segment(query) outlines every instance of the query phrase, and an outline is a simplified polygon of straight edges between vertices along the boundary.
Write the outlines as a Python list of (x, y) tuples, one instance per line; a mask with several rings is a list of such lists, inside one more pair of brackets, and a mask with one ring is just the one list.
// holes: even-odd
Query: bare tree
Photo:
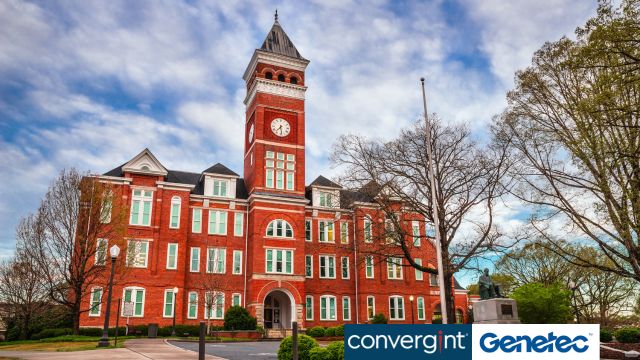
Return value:
[[(564, 39), (546, 44), (534, 55), (532, 66), (516, 74), (516, 88), (508, 93), (508, 107), (502, 115), (496, 118), (495, 133), (497, 141), (509, 146), (517, 160), (509, 170), (509, 177), (520, 184), (511, 193), (531, 205), (534, 211), (530, 223), (531, 237), (541, 237), (551, 249), (575, 265), (595, 268), (640, 281), (640, 78), (638, 68), (640, 56), (640, 0), (624, 0), (617, 10), (608, 2), (601, 2), (598, 15), (577, 31), (577, 40)], [(583, 253), (570, 252), (564, 245), (573, 240), (588, 243), (603, 254), (609, 261), (594, 262)]]
[[(21, 253), (17, 253), (13, 259), (5, 261), (0, 264), (0, 300), (8, 305), (8, 317), (12, 318), (20, 327), (20, 339), (29, 339), (31, 335), (30, 331), (32, 326), (32, 321), (46, 309), (46, 305), (49, 300), (47, 294), (46, 288), (42, 278), (37, 271), (37, 266), (30, 257), (25, 256)], [(30, 222), (31, 218), (27, 218), (20, 223), (18, 227), (18, 236), (30, 236), (31, 231), (24, 231), (26, 227), (31, 226)]]
[(59, 176), (52, 184), (36, 213), (28, 217), (22, 230), (25, 234), (18, 238), (17, 248), (19, 253), (23, 254), (34, 264), (38, 275), (43, 279), (49, 298), (53, 301), (68, 308), (73, 317), (74, 332), (78, 333), (80, 313), (90, 310), (80, 306), (95, 284), (106, 284), (107, 278), (104, 273), (109, 269), (107, 247), (105, 242), (99, 243), (99, 239), (107, 239), (109, 244), (118, 244), (123, 247), (123, 236), (125, 228), (125, 212), (120, 197), (116, 196), (112, 186), (97, 179), (80, 173), (76, 169), (62, 170)]
[(228, 288), (228, 280), (223, 267), (226, 266), (226, 262), (219, 252), (215, 252), (212, 257), (206, 256), (210, 260), (205, 266), (205, 271), (197, 278), (200, 279), (196, 281), (197, 287), (204, 291), (203, 297), (204, 311), (203, 317), (207, 322), (207, 334), (211, 334), (211, 321), (217, 308), (224, 307), (224, 293)]
[[(332, 157), (334, 164), (345, 167), (340, 182), (365, 194), (377, 204), (379, 217), (373, 221), (375, 240), (358, 250), (364, 253), (374, 254), (382, 261), (388, 262), (390, 257), (403, 256), (413, 268), (432, 274), (438, 273), (435, 269), (415, 262), (411, 254), (416, 238), (412, 232), (409, 220), (427, 222), (427, 226), (433, 223), (431, 204), (431, 189), (427, 158), (427, 145), (432, 147), (437, 201), (445, 284), (453, 284), (453, 275), (463, 269), (474, 268), (475, 261), (484, 257), (490, 258), (505, 246), (500, 240), (502, 235), (494, 222), (494, 207), (508, 184), (501, 184), (500, 180), (508, 167), (508, 161), (505, 150), (496, 146), (481, 146), (473, 141), (469, 129), (463, 125), (444, 125), (433, 115), (432, 122), (431, 144), (426, 145), (425, 124), (419, 121), (410, 128), (403, 130), (397, 138), (391, 141), (371, 140), (358, 136), (342, 136), (334, 146)], [(454, 320), (453, 287), (448, 285), (446, 295), (446, 310), (449, 318)]]

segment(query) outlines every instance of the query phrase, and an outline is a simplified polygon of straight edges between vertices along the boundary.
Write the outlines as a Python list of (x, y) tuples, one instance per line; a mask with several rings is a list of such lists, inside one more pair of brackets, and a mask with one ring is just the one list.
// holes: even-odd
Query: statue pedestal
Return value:
[(518, 316), (516, 300), (505, 298), (493, 298), (495, 299), (481, 300), (473, 303), (473, 309), (474, 323), (479, 324), (519, 324), (520, 322)]

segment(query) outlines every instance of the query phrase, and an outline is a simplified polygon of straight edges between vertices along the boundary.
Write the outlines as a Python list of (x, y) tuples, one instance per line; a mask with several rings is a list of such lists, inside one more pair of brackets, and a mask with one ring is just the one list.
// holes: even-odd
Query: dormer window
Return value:
[(324, 207), (334, 207), (333, 198), (333, 193), (321, 192), (319, 195), (319, 206)]
[(229, 185), (228, 187), (229, 180), (215, 179), (213, 181), (213, 196), (228, 197), (228, 191)]

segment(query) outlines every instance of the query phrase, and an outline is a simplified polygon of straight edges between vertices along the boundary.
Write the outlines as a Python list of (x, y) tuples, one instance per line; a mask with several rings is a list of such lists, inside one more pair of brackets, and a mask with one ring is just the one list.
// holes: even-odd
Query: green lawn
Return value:
[[(26, 340), (7, 342), (0, 342), (0, 351), (71, 351), (92, 350), (110, 348), (114, 348), (113, 343), (114, 337), (110, 338), (112, 346), (98, 348), (97, 343), (101, 337), (82, 336), (74, 335), (66, 335), (57, 337), (38, 340)], [(128, 336), (126, 337), (118, 337), (118, 342), (117, 347), (123, 347), (124, 341), (135, 337)]]

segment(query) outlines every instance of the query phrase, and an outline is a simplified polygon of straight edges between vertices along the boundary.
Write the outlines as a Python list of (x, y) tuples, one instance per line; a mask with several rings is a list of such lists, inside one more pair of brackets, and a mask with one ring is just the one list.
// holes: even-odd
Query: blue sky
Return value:
[[(280, 22), (303, 56), (311, 61), (307, 71), (307, 180), (337, 172), (328, 161), (331, 142), (340, 134), (357, 133), (373, 137), (389, 138), (421, 115), (419, 77), (427, 76), (430, 111), (438, 112), (445, 121), (469, 123), (479, 138), (483, 136), (492, 117), (505, 106), (505, 94), (513, 85), (513, 73), (529, 64), (533, 52), (546, 41), (554, 41), (565, 35), (572, 36), (574, 29), (595, 13), (596, 1), (555, 0), (351, 1), (336, 0), (308, 1), (60, 1), (0, 1), (0, 179), (0, 258), (13, 253), (15, 225), (21, 217), (35, 210), (50, 182), (62, 168), (72, 166), (99, 174), (125, 162), (148, 146), (167, 168), (198, 172), (219, 161), (241, 174), (245, 87), (241, 77), (254, 49), (260, 46), (273, 22), (273, 11), (278, 7)], [(516, 226), (522, 221), (522, 209), (515, 204), (500, 207), (499, 218), (506, 228)]]

